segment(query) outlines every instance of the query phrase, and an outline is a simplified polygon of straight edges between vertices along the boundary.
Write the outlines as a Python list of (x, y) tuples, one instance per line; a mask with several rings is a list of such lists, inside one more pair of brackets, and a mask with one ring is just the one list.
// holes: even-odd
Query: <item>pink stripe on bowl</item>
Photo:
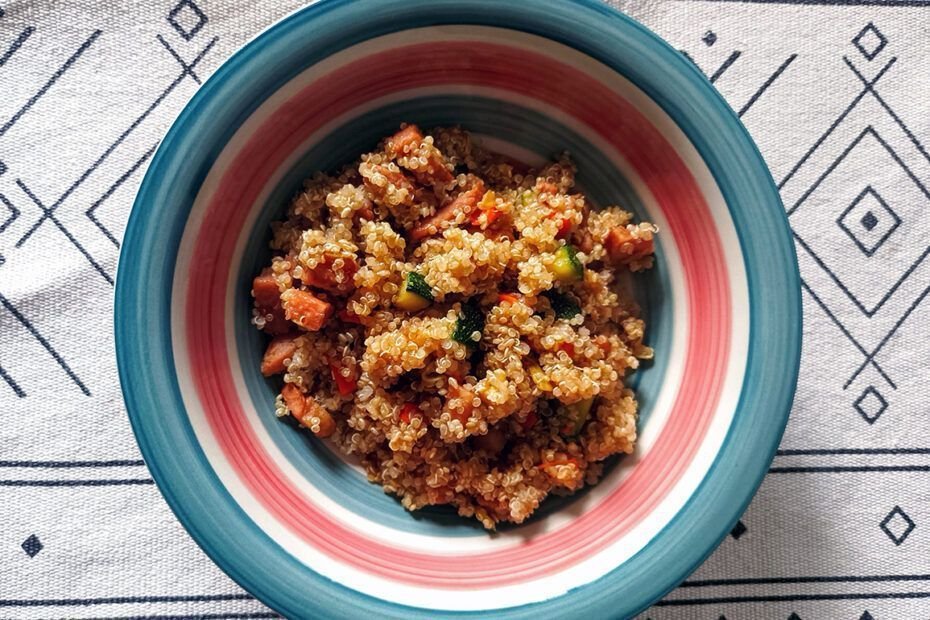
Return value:
[[(215, 439), (236, 473), (262, 507), (304, 541), (341, 562), (379, 576), (421, 586), (464, 589), (512, 584), (560, 572), (608, 545), (649, 516), (687, 469), (708, 429), (718, 405), (730, 350), (730, 287), (721, 243), (706, 202), (689, 170), (657, 129), (630, 103), (585, 73), (540, 54), (481, 41), (407, 46), (357, 60), (308, 85), (273, 112), (236, 155), (210, 200), (198, 234), (190, 267), (186, 317), (187, 350), (197, 392)], [(259, 443), (246, 418), (258, 414), (237, 399), (225, 334), (241, 327), (224, 324), (228, 286), (237, 266), (231, 264), (233, 250), (249, 211), (272, 175), (306, 138), (330, 120), (376, 98), (412, 88), (463, 84), (494, 88), (536, 99), (584, 124), (624, 156), (653, 195), (678, 243), (690, 311), (683, 377), (672, 411), (652, 450), (603, 501), (565, 526), (503, 551), (447, 555), (416, 553), (375, 540), (338, 522), (295, 488)], [(418, 58), (416, 74), (409, 71), (409, 58)]]

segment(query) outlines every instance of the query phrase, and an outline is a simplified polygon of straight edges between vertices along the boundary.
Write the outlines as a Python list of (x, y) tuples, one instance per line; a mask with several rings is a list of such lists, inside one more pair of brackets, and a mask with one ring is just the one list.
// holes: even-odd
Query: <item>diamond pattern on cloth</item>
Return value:
[[(779, 187), (798, 252), (804, 300), (804, 347), (799, 388), (783, 443), (757, 496), (716, 552), (680, 587), (640, 617), (654, 620), (858, 618), (864, 620), (930, 618), (928, 543), (930, 429), (925, 387), (930, 379), (930, 301), (930, 149), (928, 4), (920, 2), (629, 0), (611, 2), (666, 38), (710, 78), (755, 138)], [(166, 129), (203, 80), (250, 38), (303, 3), (189, 0), (66, 3), (0, 0), (0, 412), (0, 531), (0, 615), (4, 618), (159, 617), (271, 618), (277, 616), (224, 575), (185, 533), (155, 488), (135, 445), (122, 403), (112, 351), (112, 289), (123, 230), (135, 191)]]

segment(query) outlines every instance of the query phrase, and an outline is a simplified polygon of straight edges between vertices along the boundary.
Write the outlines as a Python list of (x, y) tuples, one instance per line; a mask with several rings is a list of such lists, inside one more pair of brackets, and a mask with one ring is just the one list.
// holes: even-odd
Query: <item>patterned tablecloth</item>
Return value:
[[(668, 39), (704, 71), (738, 112), (758, 143), (779, 185), (795, 236), (803, 281), (805, 337), (800, 386), (782, 447), (755, 500), (722, 546), (683, 586), (641, 617), (654, 619), (905, 620), (930, 618), (930, 416), (925, 389), (930, 377), (930, 260), (930, 104), (930, 2), (919, 0), (631, 0), (618, 5)], [(193, 543), (160, 497), (137, 451), (120, 396), (114, 359), (111, 322), (113, 281), (121, 235), (136, 187), (163, 132), (200, 83), (251, 36), (301, 4), (295, 0), (260, 2), (225, 0), (0, 0), (0, 618), (276, 618), (224, 575)]]

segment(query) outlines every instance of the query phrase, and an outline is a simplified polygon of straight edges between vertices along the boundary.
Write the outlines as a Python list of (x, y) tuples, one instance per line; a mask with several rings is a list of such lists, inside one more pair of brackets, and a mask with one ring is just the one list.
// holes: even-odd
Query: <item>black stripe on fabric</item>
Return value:
[(0, 305), (3, 305), (30, 333), (46, 350), (71, 379), (87, 397), (91, 394), (89, 390), (60, 355), (37, 329), (7, 298), (0, 294)]
[(826, 576), (755, 578), (747, 578), (685, 581), (678, 587), (687, 588), (693, 588), (723, 586), (750, 585), (798, 584), (819, 583), (858, 583), (881, 582), (899, 582), (930, 581), (930, 575), (925, 574), (921, 575), (880, 575)]
[[(831, 320), (864, 357), (869, 358), (870, 354), (858, 341), (813, 290), (802, 277), (801, 282), (802, 289), (806, 291)], [(881, 366), (875, 360), (873, 355), (870, 360), (871, 364), (881, 376), (893, 389), (897, 390), (897, 386), (885, 372)]]
[(0, 366), (0, 378), (2, 378), (13, 391), (16, 396), (20, 398), (25, 398), (26, 394), (19, 384)]
[(0, 67), (2, 67), (33, 33), (36, 29), (31, 26), (26, 28), (25, 28), (9, 47), (6, 52), (0, 55)]
[(732, 65), (739, 57), (742, 52), (740, 51), (734, 51), (709, 78), (710, 83), (715, 83)]
[(39, 461), (17, 460), (0, 460), (0, 468), (86, 468), (109, 467), (144, 466), (145, 464), (143, 460), (110, 460), (88, 461)]
[(770, 474), (818, 473), (853, 473), (876, 472), (930, 472), (930, 465), (898, 465), (884, 466), (878, 465), (874, 466), (866, 465), (861, 466), (825, 466), (773, 467), (768, 470)]
[(776, 456), (818, 456), (847, 455), (926, 455), (930, 454), (930, 448), (838, 448), (836, 449), (786, 449), (777, 451)]
[(930, 592), (906, 592), (888, 593), (882, 592), (878, 593), (821, 594), (811, 594), (754, 596), (712, 597), (701, 598), (663, 600), (655, 603), (656, 607), (748, 603), (783, 602), (793, 602), (839, 600), (917, 599), (923, 599), (930, 598)]
[[(116, 616), (87, 618), (83, 620), (225, 620), (254, 619), (276, 619), (282, 617), (273, 612), (257, 612), (255, 613), (209, 614), (181, 615), (155, 615), (133, 616)], [(66, 617), (61, 620), (71, 620)]]
[(66, 487), (89, 486), (118, 486), (141, 485), (150, 485), (155, 483), (152, 479), (87, 479), (83, 480), (0, 480), (0, 487)]
[(738, 116), (742, 117), (756, 102), (765, 92), (781, 75), (797, 57), (797, 54), (791, 54), (762, 85), (752, 96), (742, 108), (738, 112)]
[[(828, 128), (814, 143), (796, 163), (783, 179), (779, 182), (777, 186), (780, 191), (789, 181), (804, 165), (813, 154), (821, 145), (845, 119), (848, 115), (865, 96), (871, 92), (874, 86), (897, 61), (897, 57), (892, 57), (875, 76), (864, 89), (859, 92), (844, 110), (831, 124)], [(794, 208), (788, 210), (789, 216)]]
[(4, 125), (0, 126), (0, 137), (5, 133), (36, 103), (79, 58), (94, 42), (103, 32), (97, 29), (65, 62), (37, 92), (7, 121)]
[(147, 596), (56, 599), (0, 599), (0, 607), (31, 607), (54, 606), (82, 606), (128, 604), (139, 603), (176, 603), (199, 602), (236, 601), (247, 601), (256, 600), (250, 594), (241, 594), (187, 595), (165, 596), (152, 595)]

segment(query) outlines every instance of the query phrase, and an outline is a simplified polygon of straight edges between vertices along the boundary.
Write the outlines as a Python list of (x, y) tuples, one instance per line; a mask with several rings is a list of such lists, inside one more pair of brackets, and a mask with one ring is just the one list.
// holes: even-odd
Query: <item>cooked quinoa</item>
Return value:
[(416, 125), (403, 125), (398, 132), (335, 176), (319, 173), (308, 179), (287, 210), (287, 219), (272, 225), (274, 259), (253, 281), (254, 325), (271, 336), (260, 370), (284, 378), (275, 414), (294, 417), (305, 428), (361, 461), (369, 478), (400, 498), (407, 510), (446, 503), (492, 530), (499, 521), (519, 523), (531, 515), (549, 493), (568, 494), (599, 480), (606, 457), (634, 451), (638, 402), (624, 379), (654, 352), (643, 343), (645, 325), (618, 278), (652, 266), (654, 226), (617, 207), (592, 210), (583, 194), (573, 191), (575, 168), (568, 156), (535, 171), (484, 150), (460, 128), (439, 128), (424, 136)]

